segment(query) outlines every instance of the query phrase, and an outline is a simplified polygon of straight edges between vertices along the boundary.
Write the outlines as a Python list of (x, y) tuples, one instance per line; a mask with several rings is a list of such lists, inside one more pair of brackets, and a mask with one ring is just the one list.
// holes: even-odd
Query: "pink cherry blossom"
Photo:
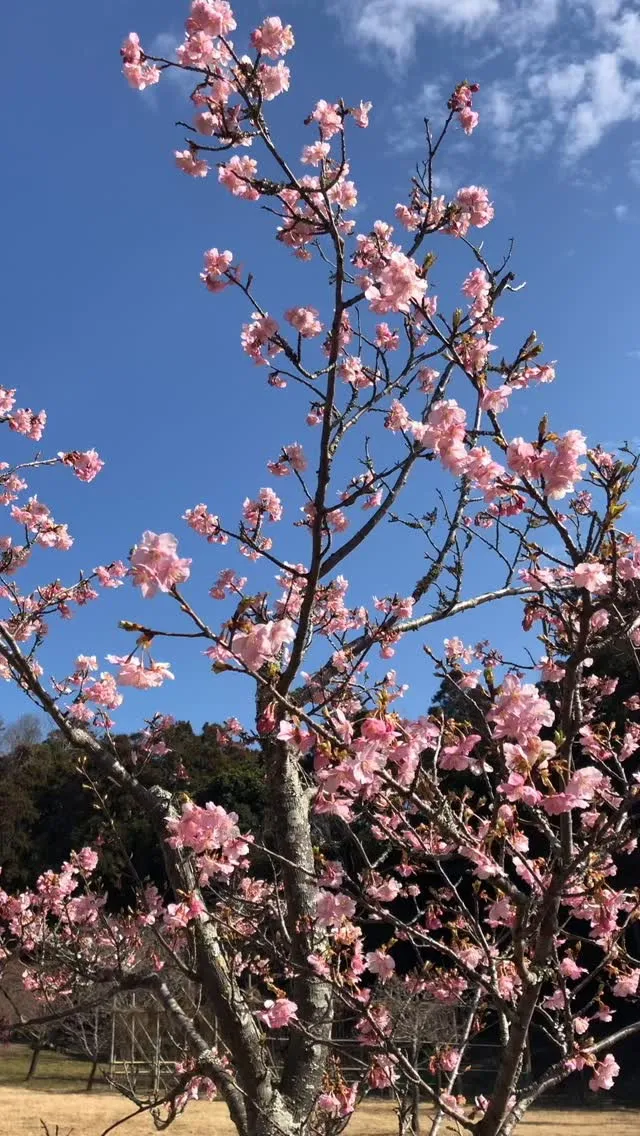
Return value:
[(291, 1021), (296, 1019), (298, 1007), (296, 1003), (284, 997), (279, 997), (275, 1001), (270, 999), (265, 1001), (263, 1010), (257, 1012), (257, 1016), (264, 1024), (273, 1029), (278, 1029), (287, 1026)]
[(373, 106), (372, 102), (367, 102), (361, 101), (359, 106), (351, 109), (351, 114), (355, 122), (359, 127), (364, 128), (368, 127), (369, 123), (369, 114)]
[(615, 996), (623, 998), (637, 996), (640, 980), (640, 968), (634, 968), (629, 973), (620, 975), (612, 989), (612, 992)]
[(605, 775), (595, 767), (589, 766), (576, 771), (568, 782), (565, 791), (545, 798), (542, 803), (543, 807), (548, 814), (555, 815), (565, 813), (575, 809), (585, 809), (592, 800), (605, 781)]
[(320, 99), (311, 115), (309, 121), (314, 121), (318, 123), (320, 130), (322, 141), (328, 141), (336, 134), (343, 130), (343, 125), (342, 118), (339, 112), (338, 104), (328, 104), (325, 99)]
[(41, 411), (37, 414), (29, 409), (19, 409), (14, 411), (9, 421), (9, 428), (35, 441), (39, 441), (42, 437), (46, 425), (47, 417), (45, 410)]
[(305, 145), (303, 149), (301, 160), (303, 164), (317, 166), (329, 156), (330, 150), (330, 143), (318, 141), (312, 144)]
[(106, 567), (100, 566), (93, 571), (98, 578), (98, 582), (104, 587), (122, 587), (127, 573), (127, 569), (122, 560), (116, 560)]
[(592, 594), (606, 592), (610, 585), (610, 579), (608, 574), (600, 563), (594, 562), (584, 562), (576, 567), (573, 571), (573, 578), (577, 587), (584, 588)]
[(458, 117), (460, 123), (465, 133), (468, 135), (472, 134), (479, 122), (479, 113), (468, 107), (465, 107), (459, 112)]
[(146, 667), (143, 660), (135, 656), (127, 657), (108, 655), (107, 660), (120, 668), (116, 680), (119, 686), (130, 686), (145, 690), (158, 688), (163, 685), (165, 680), (174, 678), (173, 674), (169, 669), (169, 664), (150, 661)]
[(251, 323), (243, 325), (241, 340), (243, 348), (257, 365), (266, 365), (268, 359), (279, 353), (283, 349), (273, 340), (278, 333), (278, 323), (267, 314), (262, 315), (254, 312)]
[(299, 333), (304, 338), (311, 338), (321, 333), (323, 329), (323, 325), (318, 318), (318, 310), (312, 307), (300, 307), (289, 309), (285, 313), (285, 318)]
[(200, 535), (205, 537), (209, 543), (227, 544), (229, 538), (226, 533), (221, 531), (220, 518), (210, 512), (205, 504), (201, 503), (185, 512), (183, 518), (194, 531)]
[(252, 45), (262, 54), (275, 59), (291, 50), (296, 42), (290, 25), (283, 25), (280, 17), (268, 17), (251, 35)]
[(152, 598), (158, 591), (167, 592), (177, 585), (185, 582), (189, 577), (191, 560), (177, 557), (177, 539), (170, 533), (157, 534), (150, 531), (145, 531), (140, 544), (134, 547), (131, 556), (131, 572), (134, 584), (140, 588), (144, 598)]
[(612, 1054), (607, 1054), (604, 1059), (596, 1064), (589, 1082), (589, 1088), (596, 1092), (602, 1089), (608, 1090), (612, 1088), (614, 1080), (620, 1072), (620, 1068)]
[(378, 324), (376, 331), (375, 345), (382, 351), (392, 350), (396, 350), (399, 346), (400, 341), (398, 333), (391, 330), (385, 322)]
[(116, 709), (123, 703), (123, 696), (118, 692), (114, 676), (107, 672), (102, 672), (99, 678), (86, 683), (83, 690), (83, 695), (86, 700), (94, 702), (110, 711)]
[(540, 460), (539, 468), (545, 479), (545, 491), (547, 496), (552, 499), (561, 499), (573, 490), (585, 467), (577, 460), (587, 452), (586, 441), (583, 434), (577, 430), (570, 430), (555, 443), (555, 453), (548, 451), (544, 453)]
[(133, 32), (128, 35), (123, 44), (120, 51), (124, 63), (135, 64), (139, 63), (143, 56), (139, 37), (137, 33)]
[(123, 72), (132, 89), (143, 91), (148, 87), (156, 84), (160, 81), (161, 72), (156, 66), (149, 63), (135, 64), (124, 63)]
[(61, 453), (58, 455), (63, 463), (70, 466), (80, 481), (91, 482), (99, 473), (104, 466), (104, 463), (95, 450), (90, 450), (85, 452), (74, 451), (66, 453)]
[(290, 83), (290, 70), (281, 60), (273, 66), (262, 64), (259, 69), (258, 74), (263, 96), (266, 101), (270, 101), (289, 89)]
[[(263, 665), (276, 659), (285, 645), (293, 641), (295, 636), (293, 625), (288, 618), (254, 626), (250, 630), (234, 632), (229, 650), (223, 653), (232, 652), (233, 656), (243, 662), (245, 666), (254, 671), (260, 670)], [(209, 653), (215, 658), (219, 657), (217, 648), (213, 648)]]
[(320, 890), (316, 906), (316, 917), (319, 926), (329, 928), (339, 926), (344, 919), (350, 920), (355, 913), (356, 907), (355, 901), (346, 895), (325, 890)]
[(283, 515), (283, 508), (279, 497), (271, 488), (267, 487), (261, 489), (257, 500), (245, 499), (243, 506), (243, 519), (252, 526), (258, 526), (264, 515), (274, 523), (279, 522)]
[(476, 734), (471, 734), (454, 744), (447, 745), (442, 748), (439, 758), (439, 764), (441, 768), (461, 771), (470, 768), (470, 756), (472, 751), (481, 739), (480, 735)]
[(207, 162), (203, 159), (198, 159), (194, 150), (190, 148), (181, 151), (175, 151), (175, 157), (176, 165), (184, 172), (194, 177), (206, 177), (210, 168)]
[(485, 188), (471, 185), (458, 190), (455, 200), (456, 211), (452, 219), (448, 224), (446, 230), (453, 235), (462, 237), (466, 236), (470, 227), (484, 228), (494, 218), (494, 208), (489, 199), (488, 192)]
[(218, 180), (223, 185), (235, 196), (251, 201), (257, 200), (260, 196), (259, 191), (251, 184), (257, 175), (257, 161), (247, 156), (234, 155), (227, 163), (220, 166), (218, 173)]
[(540, 696), (535, 686), (531, 684), (522, 684), (520, 679), (514, 674), (509, 674), (505, 679), (500, 692), (493, 707), (487, 712), (487, 720), (494, 724), (494, 737), (499, 738), (512, 737), (525, 746), (529, 739), (538, 735), (541, 729), (554, 723), (554, 714), (548, 701)]
[(366, 954), (366, 964), (369, 971), (377, 976), (383, 984), (389, 980), (393, 975), (395, 971), (395, 963), (393, 958), (388, 954), (380, 950), (376, 950)]
[(191, 7), (191, 12), (186, 24), (187, 32), (192, 34), (199, 31), (204, 32), (214, 37), (226, 36), (235, 29), (237, 25), (230, 4), (225, 0), (193, 0)]
[(234, 255), (228, 250), (221, 252), (216, 248), (211, 248), (204, 255), (205, 266), (200, 278), (211, 292), (220, 292), (232, 282), (225, 278), (229, 272)]
[(572, 956), (566, 956), (562, 961), (560, 965), (560, 971), (563, 976), (573, 980), (579, 979), (583, 974), (587, 973), (586, 968), (578, 966), (575, 960)]
[(413, 259), (398, 251), (394, 251), (376, 275), (376, 283), (366, 288), (365, 295), (373, 311), (382, 313), (391, 312), (410, 312), (412, 304), (421, 305), (427, 286), (426, 280), (420, 276), (418, 266)]
[(15, 404), (15, 389), (8, 389), (0, 386), (0, 415), (3, 416), (10, 414)]
[(71, 853), (71, 862), (73, 866), (78, 868), (84, 873), (88, 875), (94, 871), (98, 863), (98, 855), (92, 848), (85, 846), (78, 853), (74, 852)]
[(487, 389), (482, 396), (480, 405), (483, 410), (490, 411), (497, 414), (502, 412), (508, 408), (510, 395), (511, 397), (512, 388), (506, 385), (502, 385), (495, 389)]
[(176, 53), (179, 63), (186, 67), (204, 68), (213, 63), (218, 55), (218, 49), (213, 37), (201, 30), (189, 33), (183, 43), (178, 47)]

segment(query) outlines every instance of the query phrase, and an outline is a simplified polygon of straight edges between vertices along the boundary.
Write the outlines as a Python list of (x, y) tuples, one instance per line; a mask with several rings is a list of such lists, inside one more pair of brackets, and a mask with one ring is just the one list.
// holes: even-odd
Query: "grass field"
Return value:
[[(0, 1136), (45, 1136), (42, 1121), (46, 1122), (50, 1136), (99, 1136), (111, 1125), (132, 1111), (130, 1102), (97, 1084), (92, 1093), (80, 1091), (87, 1083), (87, 1064), (50, 1052), (41, 1053), (36, 1076), (28, 1088), (24, 1083), (30, 1055), (23, 1046), (0, 1046)], [(627, 1110), (609, 1111), (600, 1110), (582, 1111), (535, 1110), (518, 1129), (520, 1136), (604, 1136), (640, 1136), (640, 1112)], [(235, 1136), (224, 1105), (203, 1102), (190, 1105), (185, 1114), (176, 1121), (171, 1130), (178, 1136)], [(392, 1105), (374, 1102), (362, 1106), (347, 1129), (349, 1136), (397, 1136), (396, 1120)], [(152, 1136), (155, 1130), (151, 1118), (140, 1116), (115, 1129), (116, 1136)], [(446, 1129), (446, 1136), (453, 1136), (455, 1129)]]
[[(42, 1092), (17, 1088), (0, 1088), (0, 1131), (3, 1136), (45, 1136), (41, 1120), (47, 1121), (50, 1136), (62, 1136), (99, 1136), (111, 1124), (131, 1111), (131, 1106), (124, 1100), (111, 1093), (100, 1093), (96, 1095)], [(523, 1123), (518, 1131), (523, 1136), (601, 1136), (605, 1129), (608, 1136), (637, 1136), (640, 1131), (640, 1112), (571, 1112), (536, 1110)], [(223, 1105), (203, 1102), (190, 1105), (184, 1115), (177, 1120), (170, 1130), (178, 1136), (233, 1136), (234, 1132)], [(347, 1129), (349, 1136), (395, 1136), (396, 1130), (394, 1111), (390, 1105), (368, 1104), (360, 1109)], [(149, 1117), (139, 1117), (114, 1130), (121, 1136), (151, 1136), (155, 1129)], [(448, 1136), (453, 1136), (453, 1130), (447, 1130)]]

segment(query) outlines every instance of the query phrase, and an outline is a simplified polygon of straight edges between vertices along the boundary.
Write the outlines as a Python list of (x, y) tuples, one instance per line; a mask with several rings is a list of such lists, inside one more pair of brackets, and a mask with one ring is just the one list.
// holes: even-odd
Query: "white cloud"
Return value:
[(629, 213), (629, 209), (628, 205), (621, 203), (614, 206), (614, 214), (617, 220), (623, 221), (627, 218)]
[(626, 120), (632, 120), (640, 117), (640, 78), (631, 78), (623, 72), (618, 54), (614, 52), (603, 52), (593, 58), (588, 65), (588, 78), (586, 96), (576, 107), (570, 119), (566, 145), (569, 157), (579, 157), (599, 143), (607, 129)]
[[(389, 63), (405, 61), (414, 51), (424, 33), (432, 44), (448, 32), (457, 35), (451, 54), (445, 47), (439, 58), (451, 59), (451, 71), (443, 82), (445, 89), (461, 78), (452, 62), (465, 52), (465, 40), (473, 40), (473, 52), (479, 72), (498, 55), (502, 78), (483, 83), (479, 109), (493, 127), (497, 150), (510, 161), (520, 153), (540, 152), (557, 142), (568, 161), (575, 162), (597, 146), (611, 128), (640, 119), (640, 11), (621, 0), (375, 0), (326, 0), (340, 15), (359, 47), (379, 49)], [(630, 175), (640, 181), (640, 157), (634, 157)]]
[(469, 35), (483, 36), (487, 23), (500, 15), (501, 0), (457, 0), (453, 3), (436, 0), (345, 0), (332, 0), (332, 6), (351, 27), (359, 42), (364, 45), (379, 47), (392, 55), (397, 61), (405, 58), (413, 52), (417, 36), (423, 27), (430, 25), (454, 31), (463, 31)]

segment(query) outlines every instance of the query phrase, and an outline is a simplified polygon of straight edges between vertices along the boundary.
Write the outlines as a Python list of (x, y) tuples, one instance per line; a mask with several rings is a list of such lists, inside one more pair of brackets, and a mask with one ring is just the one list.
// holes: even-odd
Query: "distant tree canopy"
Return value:
[[(82, 755), (75, 753), (57, 732), (42, 740), (36, 719), (22, 719), (2, 732), (0, 764), (0, 862), (3, 886), (11, 890), (31, 886), (39, 874), (67, 859), (72, 849), (102, 843), (105, 880), (114, 903), (126, 903), (128, 888), (135, 875), (164, 887), (164, 870), (148, 818), (131, 802), (119, 795), (108, 802), (112, 823), (107, 827), (100, 801), (82, 767)], [(263, 782), (260, 755), (243, 745), (221, 741), (219, 727), (206, 724), (198, 735), (188, 722), (177, 722), (165, 736), (172, 753), (139, 771), (140, 780), (165, 786), (179, 793), (188, 793), (199, 805), (211, 800), (238, 813), (242, 830), (260, 832), (263, 813)], [(137, 738), (124, 735), (116, 739), (123, 758), (129, 759)]]

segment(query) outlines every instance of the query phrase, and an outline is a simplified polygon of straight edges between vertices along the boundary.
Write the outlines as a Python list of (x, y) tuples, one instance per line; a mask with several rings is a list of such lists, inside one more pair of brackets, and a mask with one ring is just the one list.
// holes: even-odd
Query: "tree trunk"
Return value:
[(32, 1054), (29, 1068), (25, 1078), (27, 1082), (35, 1076), (41, 1052), (43, 1047), (41, 1043), (37, 1041), (32, 1048)]
[(94, 1086), (95, 1078), (97, 1073), (98, 1067), (99, 1062), (97, 1057), (93, 1060), (86, 1087), (86, 1092), (91, 1092)]

